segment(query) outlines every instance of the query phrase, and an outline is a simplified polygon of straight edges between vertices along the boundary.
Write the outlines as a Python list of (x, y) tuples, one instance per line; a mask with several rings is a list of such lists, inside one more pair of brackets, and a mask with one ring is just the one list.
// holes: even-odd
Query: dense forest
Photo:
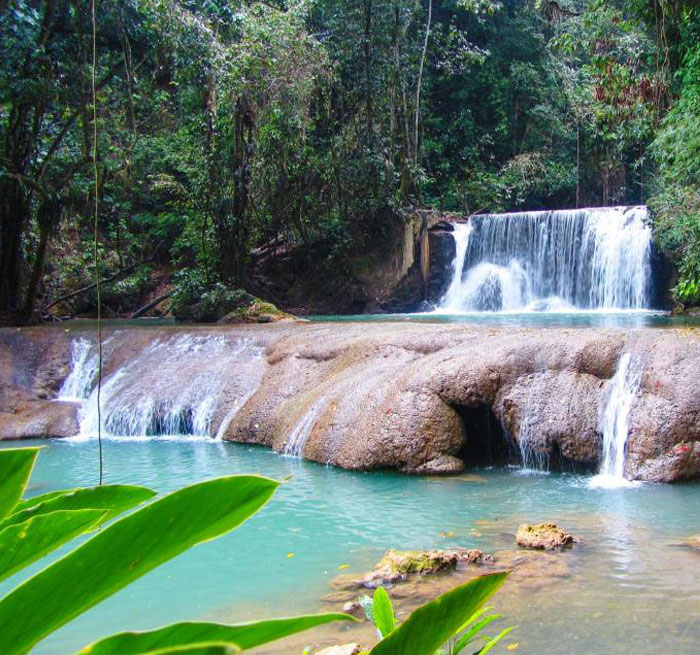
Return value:
[(175, 307), (205, 296), (250, 287), (249, 273), (255, 257), (269, 251), (291, 253), (312, 279), (343, 275), (349, 259), (376, 245), (414, 207), (429, 207), (468, 214), (485, 211), (648, 203), (653, 210), (656, 240), (678, 269), (677, 299), (691, 303), (700, 299), (700, 8), (690, 0), (267, 0), (28, 0), (0, 0), (0, 136), (0, 314), (5, 322), (24, 322), (53, 315), (91, 313), (95, 306), (94, 279), (102, 279), (104, 307), (115, 315), (136, 310), (145, 300), (168, 296)]

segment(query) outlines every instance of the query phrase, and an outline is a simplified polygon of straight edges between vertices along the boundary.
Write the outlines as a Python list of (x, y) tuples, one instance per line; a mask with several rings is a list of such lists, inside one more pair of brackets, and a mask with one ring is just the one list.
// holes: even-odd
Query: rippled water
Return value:
[[(320, 598), (330, 591), (329, 582), (345, 563), (356, 574), (370, 569), (386, 548), (477, 547), (489, 552), (513, 547), (513, 533), (521, 521), (555, 520), (584, 541), (560, 557), (567, 569), (565, 577), (548, 578), (540, 585), (506, 587), (496, 603), (507, 615), (507, 624), (517, 624), (518, 652), (542, 655), (695, 654), (700, 640), (700, 554), (668, 545), (700, 531), (700, 485), (645, 485), (625, 490), (588, 489), (588, 477), (552, 473), (546, 476), (527, 476), (505, 469), (484, 470), (450, 478), (419, 478), (390, 473), (354, 473), (285, 458), (263, 449), (221, 442), (145, 439), (141, 441), (105, 441), (106, 481), (148, 484), (163, 493), (197, 480), (243, 472), (264, 474), (279, 479), (293, 475), (264, 510), (233, 534), (196, 548), (155, 571), (56, 633), (33, 651), (37, 655), (66, 655), (97, 637), (126, 628), (142, 629), (188, 618), (210, 618), (232, 621), (318, 610)], [(96, 442), (51, 441), (43, 450), (31, 480), (32, 494), (64, 487), (94, 484), (97, 478)], [(265, 653), (301, 653), (300, 641), (293, 646), (276, 645)], [(16, 577), (0, 587), (5, 592)], [(452, 531), (452, 539), (439, 536)]]

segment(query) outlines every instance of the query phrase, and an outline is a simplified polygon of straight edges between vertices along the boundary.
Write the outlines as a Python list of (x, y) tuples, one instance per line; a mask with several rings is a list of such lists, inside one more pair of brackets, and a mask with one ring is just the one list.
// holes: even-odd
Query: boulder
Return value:
[(373, 571), (365, 575), (362, 580), (362, 585), (371, 588), (402, 581), (413, 575), (429, 575), (440, 571), (455, 570), (460, 563), (480, 563), (484, 557), (482, 551), (475, 549), (467, 550), (463, 549), (445, 550), (410, 551), (400, 551), (392, 549), (388, 551), (376, 566)]
[(554, 523), (542, 523), (537, 525), (521, 524), (518, 528), (515, 539), (518, 546), (530, 549), (549, 550), (558, 549), (571, 546), (575, 540), (573, 536), (567, 533)]

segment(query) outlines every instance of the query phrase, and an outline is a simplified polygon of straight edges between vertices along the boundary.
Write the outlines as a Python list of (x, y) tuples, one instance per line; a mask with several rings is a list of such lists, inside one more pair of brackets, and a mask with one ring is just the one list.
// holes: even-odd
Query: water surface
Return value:
[[(236, 621), (316, 610), (340, 566), (350, 565), (343, 572), (361, 573), (371, 568), (386, 548), (478, 547), (487, 552), (513, 548), (513, 533), (521, 521), (555, 520), (583, 539), (583, 543), (562, 556), (566, 575), (543, 579), (541, 584), (506, 587), (495, 605), (507, 614), (507, 624), (517, 624), (518, 652), (541, 655), (658, 654), (690, 655), (696, 653), (700, 634), (700, 554), (668, 545), (700, 530), (700, 484), (646, 485), (618, 490), (588, 488), (588, 477), (563, 474), (527, 476), (515, 469), (489, 469), (449, 478), (419, 478), (390, 473), (353, 473), (286, 458), (264, 449), (197, 438), (121, 440), (115, 438), (104, 442), (106, 481), (140, 483), (164, 492), (201, 479), (238, 473), (257, 473), (280, 479), (293, 475), (262, 512), (228, 536), (197, 547), (153, 572), (76, 620), (35, 648), (35, 655), (65, 655), (101, 636), (123, 629), (145, 629), (188, 618)], [(30, 483), (33, 494), (70, 486), (89, 485), (97, 482), (97, 447), (95, 441), (46, 441)], [(298, 653), (297, 641), (295, 647), (278, 645), (266, 653)], [(17, 576), (0, 587), (2, 593), (21, 578)]]

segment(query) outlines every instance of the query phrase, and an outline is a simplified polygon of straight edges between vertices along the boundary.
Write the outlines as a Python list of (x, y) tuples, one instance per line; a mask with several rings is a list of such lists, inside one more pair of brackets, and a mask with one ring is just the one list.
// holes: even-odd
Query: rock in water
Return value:
[(412, 575), (418, 574), (425, 575), (447, 570), (454, 570), (460, 562), (469, 563), (480, 563), (484, 557), (483, 552), (477, 549), (465, 550), (447, 550), (407, 551), (389, 550), (375, 567), (373, 571), (364, 576), (362, 582), (363, 586), (375, 588), (386, 583), (395, 583), (406, 579)]
[(537, 525), (531, 525), (523, 524), (519, 526), (515, 538), (516, 542), (520, 547), (534, 549), (551, 550), (559, 548), (570, 547), (574, 541), (574, 537), (563, 530), (554, 523), (542, 523)]

